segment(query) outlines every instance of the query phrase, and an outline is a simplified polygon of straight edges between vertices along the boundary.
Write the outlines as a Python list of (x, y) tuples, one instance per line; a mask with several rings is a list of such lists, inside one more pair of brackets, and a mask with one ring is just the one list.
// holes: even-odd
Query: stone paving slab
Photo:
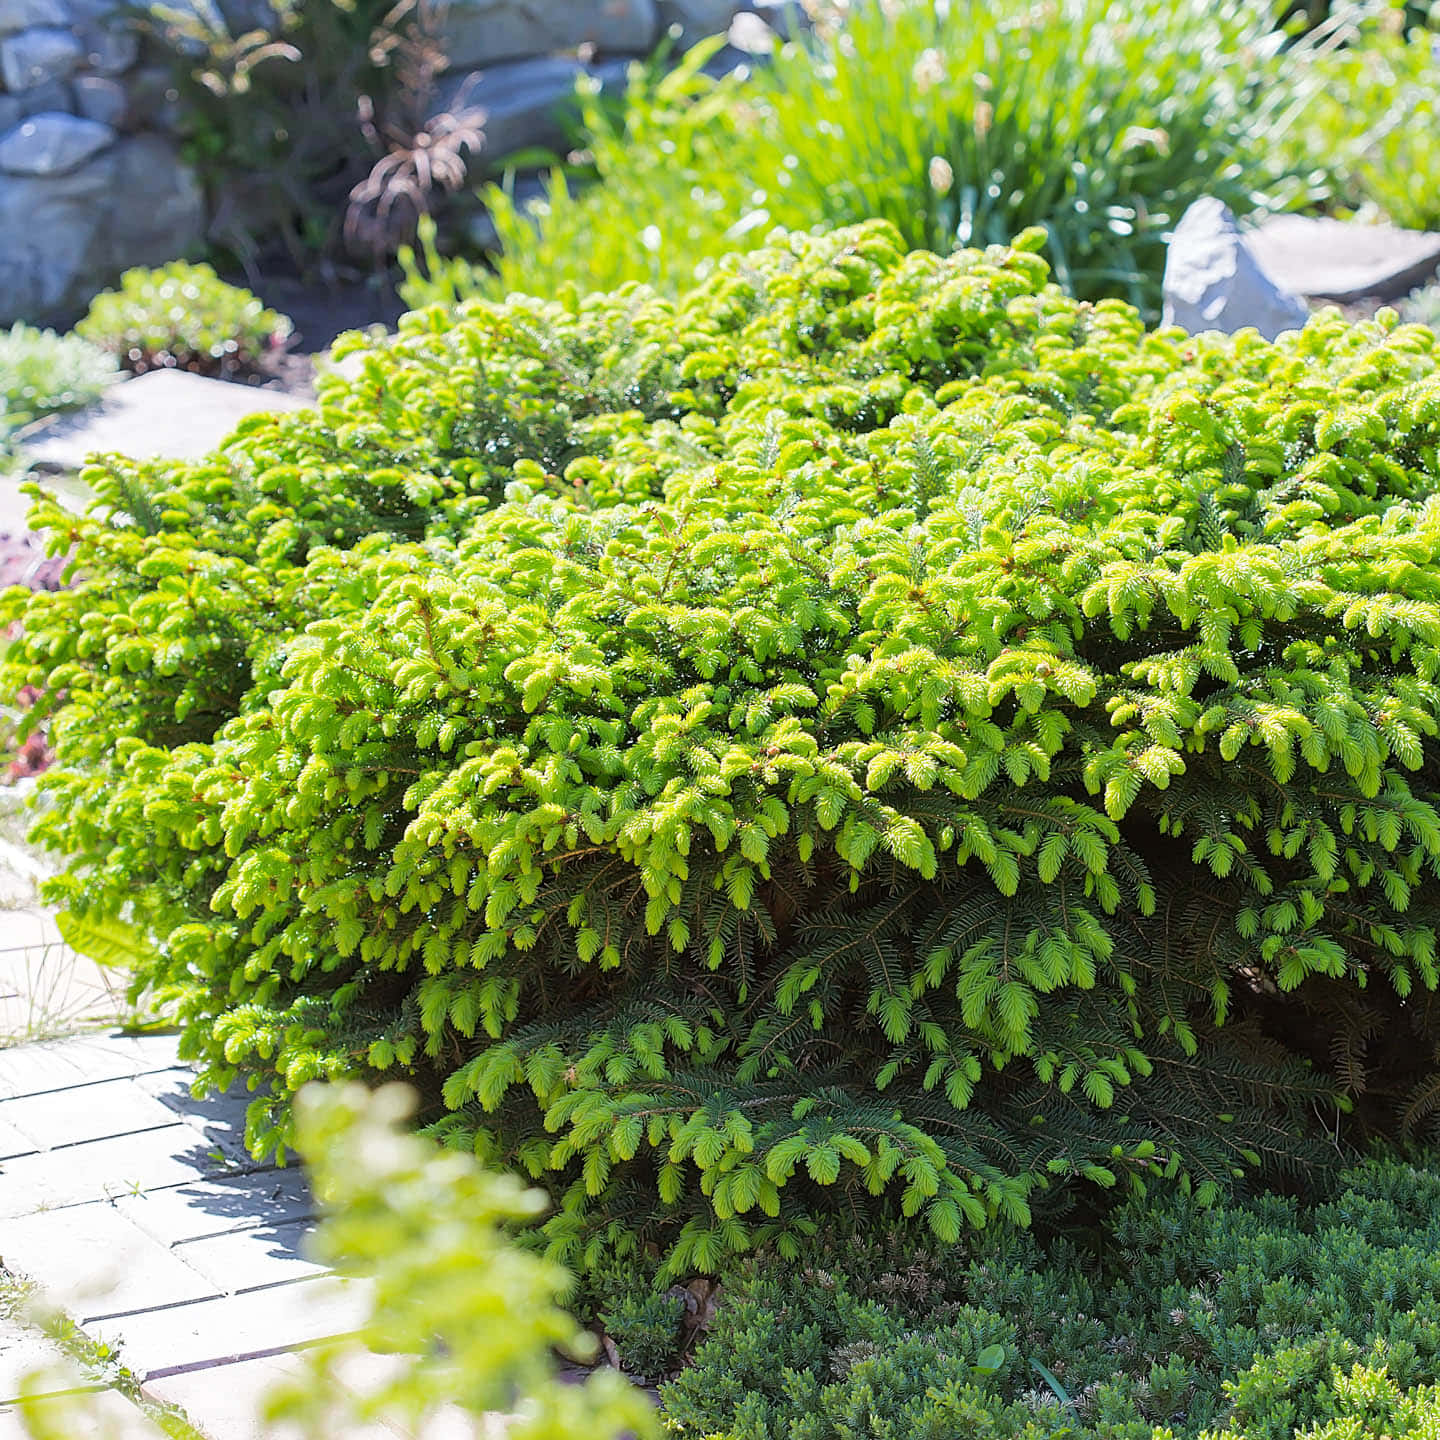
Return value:
[[(369, 1312), (366, 1283), (332, 1278), (303, 1253), (316, 1210), (302, 1172), (250, 1162), (241, 1145), (248, 1093), (197, 1099), (189, 1095), (194, 1073), (178, 1063), (175, 1037), (112, 1034), (0, 1051), (0, 1158), (0, 1190), (0, 1263), (33, 1278), (95, 1338), (110, 1342), (155, 1399), (180, 1404), (210, 1440), (254, 1440), (253, 1400), (292, 1365), (291, 1350), (355, 1331)], [(124, 1420), (126, 1438), (154, 1435), (142, 1413), (113, 1391), (102, 1402)], [(0, 1385), (0, 1440), (12, 1440), (17, 1421)], [(399, 1440), (400, 1432), (379, 1426), (344, 1440)]]
[(1352, 303), (1370, 299), (1383, 301), (1398, 299), (1433, 276), (1440, 265), (1440, 234), (1402, 229), (1388, 225), (1281, 214), (1246, 233), (1246, 242), (1267, 272), (1292, 293), (1313, 299)]
[(233, 1294), (280, 1285), (326, 1273), (326, 1268), (307, 1258), (304, 1246), (315, 1227), (311, 1222), (297, 1222), (289, 1225), (249, 1229), (178, 1243), (169, 1253), (212, 1283), (222, 1293)]
[(52, 1151), (42, 1152), (6, 1162), (0, 1177), (0, 1219), (10, 1219), (40, 1211), (113, 1198), (159, 1186), (182, 1184), (212, 1173), (217, 1168), (205, 1152), (204, 1143), (191, 1127), (178, 1123), (164, 1128), (88, 1142)]
[[(95, 1435), (94, 1423), (97, 1419), (108, 1428), (102, 1431), (106, 1440), (165, 1440), (164, 1432), (146, 1417), (140, 1409), (114, 1390), (101, 1390), (96, 1392), (67, 1395), (43, 1402), (47, 1411), (54, 1411), (54, 1420), (66, 1420), (69, 1407), (78, 1406), (75, 1420), (70, 1422), (75, 1440), (85, 1440), (85, 1435)], [(21, 1422), (18, 1410), (0, 1407), (0, 1440), (27, 1440), (28, 1433)], [(77, 1424), (86, 1427), (83, 1431), (72, 1428)]]
[(363, 1282), (324, 1277), (165, 1309), (95, 1327), (105, 1338), (122, 1341), (121, 1361), (147, 1381), (176, 1374), (279, 1353), (357, 1330), (368, 1313), (368, 1289)]
[(59, 1041), (0, 1050), (0, 1105), (6, 1100), (120, 1078), (177, 1068), (177, 1037), (170, 1035), (123, 1036), (113, 1035), (89, 1035)]
[(297, 1169), (284, 1169), (223, 1176), (121, 1197), (114, 1202), (115, 1209), (164, 1245), (168, 1246), (254, 1228), (278, 1226), (314, 1218), (316, 1206), (303, 1176)]
[(25, 1135), (0, 1118), (0, 1164), (15, 1157), (35, 1153), (38, 1147)]
[[(292, 1355), (278, 1355), (236, 1362), (225, 1366), (167, 1376), (147, 1383), (143, 1389), (151, 1398), (178, 1406), (191, 1415), (204, 1414), (209, 1433), (224, 1440), (270, 1440), (256, 1418), (261, 1401), (277, 1383), (296, 1379), (304, 1373), (302, 1363)], [(347, 1428), (342, 1440), (408, 1440), (401, 1432), (381, 1423)]]
[(61, 1210), (45, 1211), (7, 1221), (0, 1235), (0, 1260), (8, 1270), (42, 1280), (47, 1296), (81, 1322), (217, 1296), (224, 1288), (143, 1231), (108, 1203), (95, 1202)]
[(142, 460), (161, 458), (197, 460), (214, 451), (242, 419), (254, 414), (305, 409), (307, 401), (287, 393), (207, 378), (178, 370), (157, 370), (111, 387), (97, 405), (70, 415), (56, 416), (28, 427), (17, 437), (30, 463), (74, 472), (94, 453), (117, 452)]
[(14, 1401), (27, 1377), (34, 1371), (65, 1368), (65, 1356), (55, 1343), (38, 1331), (18, 1325), (0, 1321), (0, 1409)]
[(55, 1091), (0, 1102), (0, 1119), (31, 1138), (39, 1149), (58, 1149), (86, 1142), (171, 1126), (182, 1120), (175, 1110), (141, 1090), (132, 1079), (119, 1079), (94, 1083), (80, 1088)]
[(249, 1156), (243, 1145), (246, 1112), (254, 1096), (239, 1084), (223, 1096), (212, 1092), (199, 1098), (191, 1095), (194, 1073), (186, 1068), (153, 1072), (135, 1077), (135, 1085), (203, 1135), (213, 1144), (233, 1155), (236, 1159), (248, 1162)]

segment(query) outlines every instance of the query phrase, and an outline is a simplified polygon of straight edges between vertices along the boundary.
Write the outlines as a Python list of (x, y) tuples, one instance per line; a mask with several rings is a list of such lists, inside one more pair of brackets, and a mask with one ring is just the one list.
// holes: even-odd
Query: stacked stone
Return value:
[[(650, 56), (668, 35), (676, 53), (708, 36), (725, 33), (729, 40), (710, 68), (725, 71), (767, 52), (777, 34), (783, 36), (804, 12), (797, 0), (447, 0), (439, 38), (448, 58), (448, 73), (437, 87), (432, 114), (473, 109), (482, 112), (486, 162), (492, 169), (510, 155), (535, 148), (553, 152), (564, 145), (568, 132), (566, 114), (580, 77), (588, 75), (610, 92), (623, 86), (631, 61)], [(483, 215), (471, 225), (472, 240), (488, 245), (495, 233)], [(539, 193), (539, 183), (522, 177), (516, 189), (519, 195)]]
[(0, 0), (0, 325), (19, 319), (61, 325), (73, 320), (94, 293), (131, 265), (157, 264), (186, 252), (201, 234), (204, 208), (200, 187), (164, 131), (173, 97), (167, 96), (165, 71), (141, 64), (140, 39), (123, 16), (120, 0)]

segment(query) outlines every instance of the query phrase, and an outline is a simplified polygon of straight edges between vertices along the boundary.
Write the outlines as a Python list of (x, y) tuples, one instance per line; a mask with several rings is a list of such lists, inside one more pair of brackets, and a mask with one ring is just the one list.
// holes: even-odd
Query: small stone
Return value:
[(25, 112), (18, 98), (10, 95), (0, 94), (0, 136), (4, 135), (16, 126), (24, 118)]
[(111, 25), (89, 25), (82, 31), (82, 46), (86, 63), (91, 70), (102, 76), (118, 76), (133, 67), (139, 55), (140, 44), (138, 35), (132, 30)]
[(42, 26), (65, 26), (71, 17), (64, 0), (0, 0), (0, 34)]
[(61, 176), (76, 170), (116, 140), (115, 132), (108, 126), (66, 114), (47, 112), (27, 119), (0, 140), (0, 172), (20, 176)]
[(125, 120), (128, 110), (128, 98), (124, 87), (115, 80), (100, 75), (84, 75), (76, 78), (73, 83), (75, 110), (82, 117), (118, 129)]
[(74, 92), (71, 84), (68, 80), (52, 79), (11, 97), (19, 106), (21, 119), (47, 112), (67, 114), (74, 112)]
[(1367, 300), (1386, 302), (1399, 299), (1431, 278), (1440, 266), (1440, 233), (1409, 230), (1387, 225), (1287, 215), (1273, 218), (1246, 235), (1246, 243), (1268, 272), (1294, 293), (1314, 299), (1354, 304)]
[(1213, 330), (1231, 333), (1251, 326), (1267, 339), (1304, 325), (1309, 311), (1300, 299), (1276, 283), (1249, 248), (1230, 210), (1215, 197), (1205, 197), (1189, 206), (1170, 240), (1163, 282), (1164, 324), (1178, 325), (1190, 333)]
[(50, 80), (67, 78), (80, 65), (85, 53), (84, 47), (78, 38), (67, 29), (36, 27), (10, 35), (0, 42), (0, 73), (8, 90), (19, 93)]
[(747, 11), (736, 15), (728, 31), (728, 44), (748, 56), (769, 57), (780, 38), (766, 20), (756, 13)]
[(646, 53), (653, 47), (661, 32), (654, 0), (550, 0), (545, 5), (521, 0), (452, 0), (444, 9), (437, 36), (452, 69), (470, 69), (592, 45), (606, 53)]

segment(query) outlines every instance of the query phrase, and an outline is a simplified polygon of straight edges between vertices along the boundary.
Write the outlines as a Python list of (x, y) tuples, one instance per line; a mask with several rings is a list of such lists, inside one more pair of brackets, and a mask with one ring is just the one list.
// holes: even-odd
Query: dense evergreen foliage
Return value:
[(1393, 1160), (1361, 1164), (1341, 1176), (1339, 1192), (1326, 1203), (1303, 1204), (1268, 1196), (1244, 1205), (1203, 1209), (1189, 1203), (1127, 1204), (1114, 1213), (1105, 1243), (1094, 1251), (1005, 1232), (975, 1245), (964, 1260), (887, 1236), (808, 1249), (799, 1267), (757, 1266), (733, 1284), (688, 1368), (661, 1392), (669, 1427), (676, 1436), (753, 1440), (915, 1440), (919, 1437), (992, 1437), (996, 1440), (1279, 1440), (1394, 1440), (1435, 1436), (1440, 1420), (1440, 1265), (1436, 1258), (1440, 1179), (1434, 1170)]
[(140, 976), (175, 1002), (207, 1080), (254, 1079), (251, 1138), (261, 1151), (288, 1143), (290, 1094), (317, 1075), (414, 1075), (445, 1138), (547, 1179), (562, 1202), (547, 1227), (559, 1253), (587, 1263), (607, 1245), (659, 1240), (673, 1270), (705, 1269), (762, 1238), (793, 1254), (819, 1213), (894, 1206), (947, 1240), (998, 1215), (1017, 1222), (1088, 1187), (1139, 1195), (1159, 1183), (1209, 1201), (1238, 1177), (1329, 1154), (1346, 1110), (1367, 1127), (1420, 1126), (1434, 1108), (1437, 724), (1440, 386), (1431, 331), (1323, 317), (1279, 343), (1147, 333), (1127, 305), (1078, 303), (1047, 282), (1037, 231), (990, 252), (910, 253), (879, 222), (734, 258), (677, 303), (643, 291), (418, 312), (350, 378), (328, 378), (317, 413), (251, 420), (205, 464), (92, 467), (99, 502), (84, 519), (40, 506), (82, 576), (71, 592), (7, 594), (0, 619), (24, 624), (5, 678), (45, 686), (60, 761), (39, 833), (74, 861), (53, 892), (95, 931), (125, 919), (147, 938)]

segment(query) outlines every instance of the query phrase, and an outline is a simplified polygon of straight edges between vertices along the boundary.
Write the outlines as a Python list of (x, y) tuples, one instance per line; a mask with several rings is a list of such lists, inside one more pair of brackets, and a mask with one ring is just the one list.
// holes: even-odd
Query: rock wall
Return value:
[(607, 87), (620, 86), (631, 61), (651, 55), (669, 34), (677, 51), (707, 36), (727, 32), (733, 41), (716, 61), (727, 68), (768, 47), (771, 37), (801, 12), (797, 0), (450, 0), (441, 13), (439, 37), (449, 59), (448, 75), (439, 87), (433, 111), (475, 106), (485, 112), (486, 153), (492, 161), (530, 147), (554, 148), (564, 141), (563, 108), (574, 94), (577, 77), (588, 72)]
[(193, 248), (202, 233), (204, 205), (199, 185), (163, 131), (168, 98), (164, 71), (142, 64), (139, 38), (127, 24), (120, 0), (0, 0), (0, 325), (19, 319), (56, 325), (72, 322), (96, 290), (110, 283), (129, 265), (161, 263)]
[[(96, 291), (110, 284), (129, 266), (158, 264), (199, 249), (207, 222), (202, 191), (167, 132), (175, 103), (163, 68), (147, 61), (123, 0), (0, 0), (0, 323), (71, 324)], [(567, 134), (564, 112), (581, 74), (595, 75), (607, 89), (622, 86), (630, 61), (651, 55), (669, 34), (677, 50), (711, 34), (728, 32), (731, 42), (714, 63), (725, 69), (761, 53), (802, 14), (797, 0), (448, 0), (439, 17), (450, 66), (435, 94), (433, 112), (477, 107), (484, 112), (485, 160), (491, 166), (524, 149), (562, 147)], [(220, 0), (227, 17), (239, 0)], [(266, 22), (247, 13), (245, 25)], [(483, 242), (484, 225), (470, 232)]]

